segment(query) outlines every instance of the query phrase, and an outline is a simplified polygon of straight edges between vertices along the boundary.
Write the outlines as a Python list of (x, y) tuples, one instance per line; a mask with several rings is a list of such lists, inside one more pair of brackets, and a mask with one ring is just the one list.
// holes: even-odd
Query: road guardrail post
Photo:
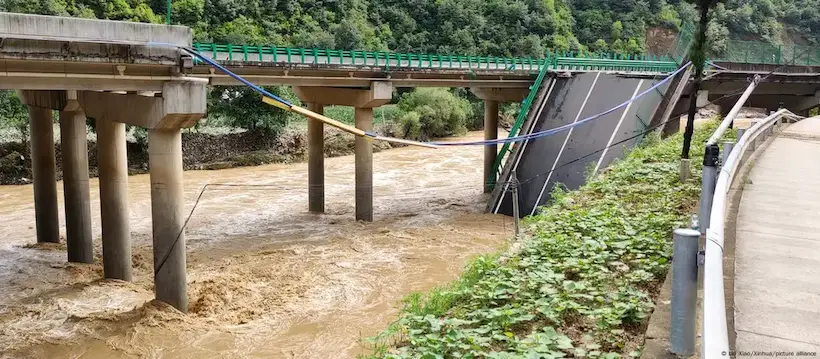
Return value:
[(703, 163), (702, 178), (702, 190), (700, 200), (700, 208), (698, 217), (700, 221), (700, 233), (705, 234), (710, 224), (710, 216), (715, 187), (717, 180), (717, 166), (720, 154), (720, 147), (716, 144), (706, 146)]
[[(752, 140), (749, 146), (749, 149), (752, 151), (756, 150), (757, 146), (757, 139), (753, 139), (755, 140)], [(750, 128), (754, 127), (758, 122), (759, 121), (751, 121), (750, 124)], [(758, 137), (760, 137), (759, 135)]]
[(673, 250), (670, 337), (670, 351), (674, 354), (681, 356), (692, 356), (695, 352), (695, 339), (697, 312), (698, 242), (700, 235), (698, 231), (691, 229), (676, 229), (673, 233)]
[(724, 141), (723, 145), (723, 149), (721, 159), (721, 166), (725, 165), (732, 150), (733, 150), (734, 142), (732, 141)]

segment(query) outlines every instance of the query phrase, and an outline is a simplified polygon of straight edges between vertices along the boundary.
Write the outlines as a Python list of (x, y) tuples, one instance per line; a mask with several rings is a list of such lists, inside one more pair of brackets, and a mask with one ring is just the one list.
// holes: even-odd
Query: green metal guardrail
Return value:
[(263, 62), (322, 65), (352, 65), (384, 67), (387, 72), (392, 68), (467, 69), (472, 70), (539, 71), (545, 65), (554, 70), (605, 71), (671, 72), (677, 68), (670, 57), (644, 56), (629, 56), (605, 54), (582, 54), (571, 52), (548, 53), (545, 58), (521, 58), (423, 54), (338, 50), (311, 48), (302, 48), (204, 43), (195, 43), (193, 47), (200, 53), (220, 61)]
[(820, 47), (816, 46), (790, 45), (781, 45), (761, 42), (734, 40), (728, 42), (726, 50), (719, 56), (715, 56), (712, 61), (755, 64), (769, 64), (778, 65), (789, 64), (811, 66), (820, 66)]
[[(517, 136), (532, 106), (532, 104), (540, 89), (544, 79), (548, 71), (548, 67), (544, 66), (540, 70), (535, 82), (530, 88), (530, 92), (521, 105), (520, 110), (514, 123), (509, 132), (508, 138)], [(488, 180), (488, 186), (494, 186), (495, 184), (505, 157), (511, 150), (511, 144), (507, 141), (502, 147), (495, 160), (493, 167), (493, 174)]]
[[(509, 136), (512, 137), (518, 134), (547, 73), (551, 71), (621, 71), (665, 74), (677, 70), (678, 64), (673, 56), (630, 56), (602, 53), (550, 52), (543, 59), (422, 54), (338, 50), (311, 48), (300, 48), (203, 43), (195, 43), (193, 47), (197, 52), (218, 61), (228, 61), (297, 64), (320, 65), (344, 65), (384, 67), (385, 71), (396, 68), (454, 69), (539, 72), (536, 80), (522, 104)], [(492, 186), (506, 156), (510, 151), (510, 143), (505, 143), (494, 163), (495, 174), (490, 180)]]

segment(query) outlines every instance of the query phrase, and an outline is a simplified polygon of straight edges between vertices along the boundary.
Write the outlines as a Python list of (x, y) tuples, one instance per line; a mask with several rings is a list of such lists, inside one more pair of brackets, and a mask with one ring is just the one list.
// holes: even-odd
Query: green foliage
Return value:
[(13, 128), (17, 130), (21, 136), (21, 142), (25, 143), (28, 138), (28, 134), (29, 124), (27, 107), (19, 100), (14, 91), (6, 90), (0, 90), (0, 128)]
[(241, 16), (229, 22), (223, 23), (212, 32), (213, 41), (223, 43), (254, 44), (261, 44), (265, 42), (262, 29), (255, 21), (244, 16)]
[(608, 46), (605, 40), (601, 39), (599, 39), (592, 45), (592, 50), (598, 52), (607, 52), (608, 50)]
[[(247, 87), (225, 86), (216, 86), (211, 89), (209, 96), (209, 117), (215, 117), (225, 120), (226, 125), (249, 130), (259, 130), (274, 134), (279, 133), (287, 123), (290, 116), (290, 113), (263, 103), (259, 94)], [(281, 87), (265, 87), (268, 91), (295, 102), (295, 97), (289, 87), (279, 86)]]
[[(567, 192), (558, 187), (553, 194), (551, 205), (541, 208), (538, 214), (525, 220), (525, 238), (519, 250), (500, 257), (481, 257), (470, 263), (463, 277), (450, 285), (438, 288), (427, 294), (415, 294), (408, 297), (401, 318), (383, 334), (374, 339), (377, 344), (373, 358), (473, 358), (566, 357), (617, 358), (639, 355), (631, 345), (642, 333), (642, 326), (653, 308), (652, 292), (665, 277), (671, 258), (671, 230), (686, 223), (686, 218), (695, 207), (699, 191), (698, 180), (680, 183), (678, 156), (683, 137), (679, 135), (666, 141), (650, 140), (577, 191)], [(697, 131), (693, 143), (702, 144), (714, 129), (716, 123)]]
[(622, 39), (623, 25), (621, 21), (614, 21), (616, 22), (612, 23), (611, 30), (611, 38), (614, 39)]
[[(329, 117), (348, 124), (355, 124), (355, 108), (348, 106), (326, 106), (324, 109), (324, 114)], [(386, 123), (396, 121), (400, 114), (400, 111), (397, 105), (388, 104), (373, 109), (374, 114), (373, 115), (374, 124)]]
[(677, 12), (674, 7), (668, 4), (664, 4), (661, 8), (658, 17), (659, 24), (668, 28), (675, 30), (679, 30), (682, 23)]
[(406, 94), (402, 97), (398, 105), (403, 114), (398, 118), (405, 138), (425, 140), (432, 138), (464, 134), (467, 130), (468, 119), (472, 119), (473, 111), (468, 101), (455, 95), (446, 88), (419, 88), (414, 91)]

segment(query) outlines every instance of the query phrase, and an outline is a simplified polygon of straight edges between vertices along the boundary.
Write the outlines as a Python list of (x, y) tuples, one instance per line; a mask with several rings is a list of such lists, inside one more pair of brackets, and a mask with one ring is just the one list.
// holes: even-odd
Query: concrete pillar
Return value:
[[(484, 135), (485, 140), (493, 140), (498, 138), (498, 126), (499, 104), (497, 101), (489, 100), (484, 100)], [(495, 177), (494, 164), (496, 160), (498, 152), (497, 145), (493, 144), (484, 146), (484, 192), (488, 193), (492, 191), (492, 187), (490, 183)]]
[[(371, 222), (373, 221), (373, 215), (372, 160), (373, 154), (372, 147), (372, 143), (370, 139), (362, 136), (355, 137), (355, 206), (356, 220)], [(373, 108), (357, 108), (355, 110), (355, 124), (357, 128), (370, 132), (373, 126)]]
[(104, 277), (128, 281), (132, 280), (132, 266), (128, 198), (128, 173), (125, 124), (97, 118), (96, 123), (98, 142), (98, 161), (100, 196)]
[(699, 108), (703, 107), (709, 104), (709, 91), (707, 90), (701, 90), (697, 92), (697, 96), (696, 105)]
[(150, 129), (149, 134), (149, 164), (151, 187), (153, 239), (153, 250), (155, 290), (156, 299), (171, 305), (183, 312), (187, 312), (188, 305), (186, 283), (186, 247), (183, 226), (184, 221), (183, 204), (183, 170), (181, 129)]
[(60, 111), (61, 147), (65, 206), (66, 234), (66, 242), (69, 262), (94, 263), (91, 228), (88, 160), (86, 117), (82, 111)]
[(38, 243), (46, 242), (59, 243), (59, 224), (56, 179), (55, 156), (53, 134), (52, 110), (43, 108), (29, 106), (29, 112), (31, 128), (31, 151), (36, 224), (37, 239)]
[[(309, 211), (315, 213), (324, 213), (324, 153), (323, 149), (324, 145), (323, 122), (312, 119), (308, 119), (308, 193)], [(323, 114), (323, 104), (313, 102), (308, 104), (308, 109), (319, 114)]]
[[(372, 130), (373, 114), (373, 108), (380, 106), (388, 102), (392, 97), (393, 85), (389, 82), (373, 82), (369, 89), (333, 88), (328, 87), (298, 86), (294, 87), (294, 91), (298, 98), (309, 105), (311, 109), (319, 108), (318, 104), (351, 106), (355, 108), (355, 126), (368, 132)], [(372, 144), (370, 139), (357, 136), (355, 140), (356, 186), (356, 220), (373, 221), (372, 168)], [(314, 152), (317, 159), (323, 156), (317, 148), (310, 150), (309, 178), (310, 188), (314, 189), (313, 184), (324, 180), (318, 174), (319, 165), (314, 165)], [(314, 198), (318, 198), (318, 194), (310, 194), (311, 211), (313, 212)], [(316, 127), (316, 137), (320, 132), (320, 127)]]

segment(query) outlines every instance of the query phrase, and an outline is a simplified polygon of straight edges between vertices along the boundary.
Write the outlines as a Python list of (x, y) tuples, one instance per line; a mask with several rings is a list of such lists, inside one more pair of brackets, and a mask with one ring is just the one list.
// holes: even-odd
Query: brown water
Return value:
[[(0, 345), (1, 357), (130, 358), (350, 358), (368, 350), (366, 338), (378, 333), (398, 317), (401, 298), (414, 291), (429, 289), (455, 278), (468, 258), (501, 248), (511, 229), (509, 219), (482, 213), (487, 198), (481, 194), (482, 148), (472, 147), (434, 150), (408, 147), (374, 154), (374, 223), (354, 222), (354, 162), (351, 156), (326, 159), (326, 215), (307, 214), (307, 164), (274, 165), (213, 171), (185, 172), (186, 214), (205, 183), (268, 185), (264, 187), (213, 188), (206, 191), (187, 228), (189, 315), (182, 314), (152, 301), (149, 177), (145, 175), (129, 177), (130, 217), (134, 252), (135, 280), (131, 283), (100, 280), (103, 265), (66, 264), (64, 247), (26, 247), (35, 240), (32, 186), (0, 186)], [(100, 250), (98, 183), (91, 180), (92, 211), (97, 255)]]

